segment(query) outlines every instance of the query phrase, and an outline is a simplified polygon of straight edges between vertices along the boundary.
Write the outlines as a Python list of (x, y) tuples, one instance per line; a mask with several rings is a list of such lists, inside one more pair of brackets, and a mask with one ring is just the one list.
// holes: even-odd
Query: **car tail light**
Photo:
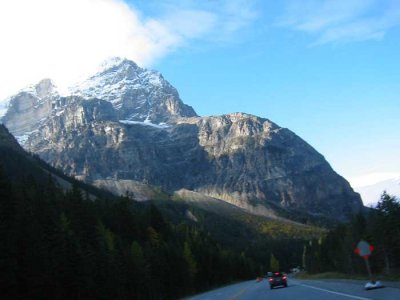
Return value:
[(270, 283), (272, 281), (274, 280), (271, 278), (269, 278)]
[(285, 276), (283, 276), (282, 279), (287, 279), (287, 277)]

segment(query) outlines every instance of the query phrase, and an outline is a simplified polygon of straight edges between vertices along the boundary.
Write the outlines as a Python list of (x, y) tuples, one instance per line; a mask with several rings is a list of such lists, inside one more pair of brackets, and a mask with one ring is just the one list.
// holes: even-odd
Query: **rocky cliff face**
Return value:
[[(45, 92), (40, 103), (53, 103), (50, 110), (31, 118), (29, 130), (33, 131), (24, 147), (38, 154), (47, 161), (71, 175), (116, 191), (120, 188), (143, 191), (143, 183), (158, 187), (171, 193), (181, 190), (188, 190), (223, 200), (246, 209), (256, 214), (271, 215), (276, 207), (291, 210), (298, 210), (340, 218), (359, 211), (362, 207), (361, 199), (351, 188), (347, 181), (334, 172), (322, 155), (288, 129), (282, 128), (267, 119), (241, 113), (209, 117), (197, 117), (194, 110), (182, 103), (175, 89), (164, 80), (159, 73), (146, 71), (137, 67), (133, 62), (117, 60), (83, 84), (73, 87), (75, 96), (63, 97), (56, 95), (48, 99)], [(16, 124), (11, 131), (18, 132), (23, 112), (27, 115), (33, 110), (34, 105), (21, 112), (12, 109), (17, 102), (26, 103), (17, 94), (3, 120), (5, 124)]]
[[(307, 211), (311, 213), (336, 216), (345, 216), (361, 210), (361, 200), (345, 180), (334, 172), (324, 158), (310, 146), (290, 131), (280, 127), (268, 120), (245, 114), (232, 114), (223, 116), (202, 118), (198, 117), (180, 119), (177, 124), (166, 127), (156, 127), (143, 124), (126, 124), (114, 121), (109, 118), (101, 118), (85, 112), (85, 108), (79, 107), (54, 118), (33, 135), (26, 146), (57, 167), (88, 182), (102, 182), (102, 186), (115, 188), (116, 182), (131, 182), (132, 191), (139, 182), (159, 186), (171, 193), (182, 189), (195, 191), (205, 195), (220, 199), (260, 214), (270, 215), (273, 207), (278, 206), (288, 209)], [(81, 101), (79, 105), (88, 105), (89, 101)], [(93, 104), (88, 107), (98, 107), (99, 103)], [(79, 119), (79, 122), (65, 122)], [(129, 184), (123, 187), (129, 190)], [(63, 132), (60, 128), (67, 128)]]

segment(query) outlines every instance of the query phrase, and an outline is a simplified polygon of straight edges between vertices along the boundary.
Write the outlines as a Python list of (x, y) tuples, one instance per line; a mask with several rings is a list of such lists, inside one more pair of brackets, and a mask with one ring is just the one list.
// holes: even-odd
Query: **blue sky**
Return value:
[(3, 84), (0, 95), (3, 99), (25, 85), (36, 82), (45, 77), (50, 77), (62, 88), (77, 80), (93, 73), (101, 61), (110, 56), (123, 56), (133, 60), (141, 66), (160, 71), (178, 90), (184, 102), (194, 107), (199, 115), (216, 115), (240, 111), (267, 118), (281, 126), (292, 130), (322, 153), (338, 173), (350, 180), (353, 186), (361, 186), (400, 175), (400, 136), (399, 132), (400, 100), (400, 0), (196, 0), (19, 0), (0, 2), (0, 40), (3, 46), (0, 54), (0, 79)]
[[(400, 127), (399, 123), (400, 111), (400, 2), (396, 1), (301, 1), (305, 5), (297, 6), (298, 1), (239, 1), (247, 12), (247, 19), (241, 15), (240, 6), (237, 18), (238, 25), (234, 31), (226, 30), (221, 24), (200, 37), (192, 39), (186, 44), (151, 66), (160, 71), (178, 89), (183, 100), (194, 107), (200, 115), (214, 115), (240, 111), (264, 117), (292, 130), (320, 151), (340, 174), (362, 185), (377, 180), (398, 175), (400, 171)], [(207, 5), (201, 6), (195, 1), (181, 1), (179, 9), (198, 9), (217, 14), (220, 19), (226, 18), (223, 11), (219, 11), (215, 6), (223, 7), (225, 1), (207, 1)], [(147, 1), (134, 1), (134, 6), (149, 16), (162, 17), (169, 9)]]

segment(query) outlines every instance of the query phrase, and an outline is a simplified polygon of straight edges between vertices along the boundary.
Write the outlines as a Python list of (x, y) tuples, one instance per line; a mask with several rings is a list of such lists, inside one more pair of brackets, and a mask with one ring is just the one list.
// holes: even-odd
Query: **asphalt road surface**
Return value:
[(192, 300), (222, 299), (225, 300), (280, 300), (350, 300), (354, 299), (363, 300), (367, 300), (371, 299), (378, 300), (400, 300), (400, 287), (397, 285), (383, 282), (384, 288), (366, 291), (364, 288), (366, 281), (344, 280), (298, 280), (289, 278), (287, 288), (281, 287), (277, 287), (271, 290), (268, 281), (265, 279), (257, 283), (255, 280), (243, 282), (228, 286), (188, 298)]

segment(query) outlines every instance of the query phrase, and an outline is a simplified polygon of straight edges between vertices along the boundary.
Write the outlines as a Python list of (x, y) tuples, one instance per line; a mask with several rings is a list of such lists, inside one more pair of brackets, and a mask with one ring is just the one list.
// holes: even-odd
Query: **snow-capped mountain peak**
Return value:
[(119, 112), (120, 118), (125, 120), (140, 121), (149, 120), (154, 123), (167, 122), (176, 117), (189, 116), (194, 116), (196, 115), (192, 108), (182, 103), (175, 88), (167, 82), (159, 72), (144, 69), (139, 67), (132, 61), (123, 58), (115, 57), (106, 60), (98, 72), (86, 80), (75, 85), (70, 88), (70, 94), (77, 95), (86, 98), (98, 98), (112, 103), (113, 107)]
[(69, 96), (78, 96), (86, 100), (95, 98), (110, 102), (117, 116), (121, 120), (152, 123), (156, 124), (173, 122), (178, 118), (196, 116), (194, 110), (182, 102), (175, 88), (167, 82), (159, 72), (141, 68), (134, 62), (124, 58), (114, 57), (104, 61), (98, 72), (89, 78), (70, 87), (67, 92), (61, 93), (50, 79), (45, 79), (36, 84), (23, 89), (15, 95), (0, 103), (0, 119), (10, 130), (16, 136), (28, 136), (49, 118), (53, 116), (60, 116), (72, 103), (74, 98)]
[(107, 59), (101, 63), (95, 75), (89, 78), (99, 77), (100, 76), (104, 76), (107, 74), (122, 74), (128, 77), (132, 77), (138, 74), (139, 73), (144, 71), (145, 70), (141, 68), (134, 62), (125, 58), (117, 57), (114, 57)]

